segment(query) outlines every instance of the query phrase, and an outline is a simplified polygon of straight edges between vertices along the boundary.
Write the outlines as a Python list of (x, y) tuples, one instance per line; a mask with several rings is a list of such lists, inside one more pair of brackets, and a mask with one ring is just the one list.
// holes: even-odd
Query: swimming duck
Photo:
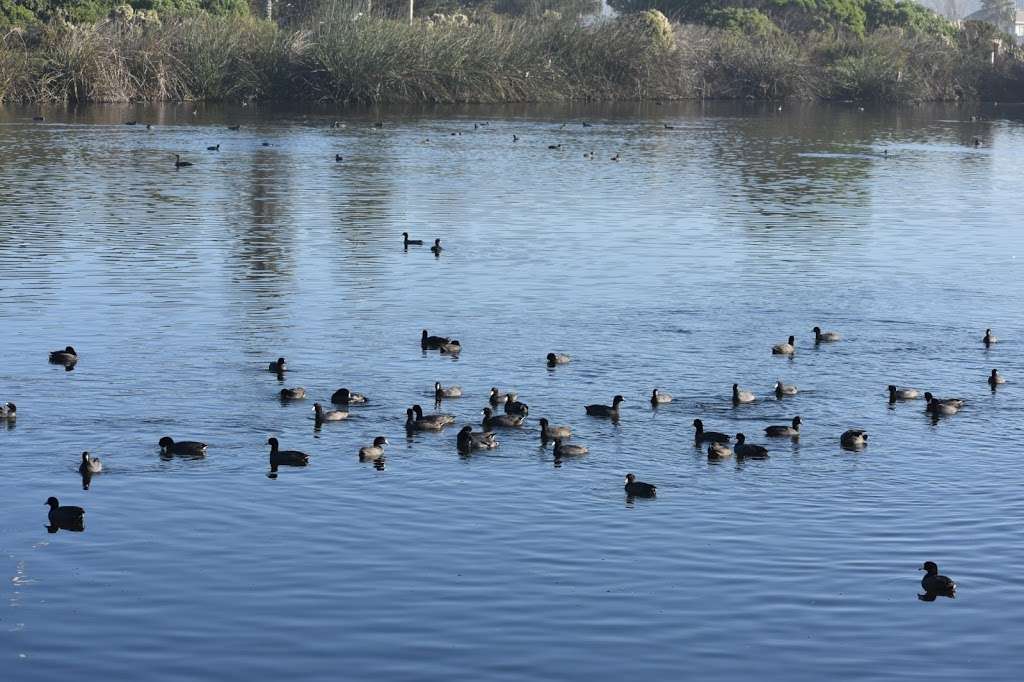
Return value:
[(937, 564), (931, 561), (927, 561), (918, 569), (926, 572), (921, 581), (922, 588), (929, 593), (942, 595), (955, 593), (957, 587), (954, 581), (946, 576), (938, 574), (938, 569)]
[(1005, 378), (1001, 375), (1000, 375), (996, 369), (992, 369), (991, 373), (988, 379), (988, 383), (994, 388), (996, 385), (1000, 385), (1005, 383)]
[(449, 425), (455, 422), (455, 418), (453, 415), (443, 414), (434, 414), (424, 415), (421, 406), (417, 404), (412, 406), (412, 409), (416, 416), (417, 423), (426, 422), (438, 424), (442, 427)]
[(346, 411), (335, 410), (325, 411), (320, 403), (316, 402), (313, 406), (313, 410), (315, 414), (315, 421), (318, 423), (333, 421), (340, 421), (349, 418), (350, 413)]
[(48, 514), (48, 519), (51, 525), (63, 528), (69, 527), (80, 529), (83, 524), (85, 511), (82, 507), (68, 505), (61, 506), (57, 498), (50, 496), (45, 504), (50, 507)]
[(654, 497), (656, 494), (656, 486), (645, 482), (637, 481), (633, 472), (626, 475), (624, 488), (627, 495), (638, 497)]
[(350, 391), (346, 388), (340, 388), (331, 395), (331, 402), (334, 404), (344, 405), (357, 404), (365, 404), (367, 401), (366, 397), (362, 394)]
[(853, 449), (859, 449), (867, 445), (868, 434), (866, 431), (858, 429), (852, 429), (844, 432), (841, 437), (841, 444), (844, 448)]
[(540, 428), (540, 436), (543, 443), (558, 438), (567, 438), (571, 437), (572, 433), (571, 427), (565, 426), (551, 426), (547, 418), (540, 418), (539, 422)]
[(447, 337), (433, 336), (428, 335), (428, 330), (422, 329), (421, 346), (425, 349), (438, 349), (444, 344), (450, 343), (450, 339)]
[(954, 398), (946, 399), (940, 399), (934, 396), (929, 391), (923, 395), (926, 402), (926, 411), (934, 414), (943, 415), (949, 415), (957, 413), (964, 406), (964, 400)]
[(76, 350), (71, 346), (66, 346), (66, 348), (62, 350), (53, 351), (49, 353), (49, 362), (57, 364), (72, 364), (78, 361), (78, 356)]
[(445, 354), (458, 355), (461, 350), (461, 345), (458, 339), (452, 339), (452, 340), (439, 346), (440, 353)]
[(407, 431), (441, 431), (446, 425), (431, 421), (417, 421), (414, 410), (410, 408), (406, 410), (407, 419), (405, 424)]
[(889, 402), (894, 403), (898, 401), (911, 400), (919, 398), (919, 390), (912, 388), (898, 388), (894, 385), (888, 385), (889, 398)]
[(220, 147), (219, 143), (216, 145), (206, 147), (207, 151), (219, 151)]
[(549, 150), (556, 150), (561, 148), (563, 144), (551, 144), (547, 146)]
[(790, 384), (784, 384), (781, 380), (777, 380), (774, 386), (774, 390), (776, 397), (780, 399), (784, 396), (789, 395), (795, 395), (799, 392), (797, 386)]
[(786, 343), (775, 344), (772, 348), (772, 353), (778, 355), (793, 355), (795, 352), (795, 336), (790, 335)]
[(281, 400), (298, 400), (306, 398), (306, 392), (304, 388), (300, 387), (296, 387), (292, 388), (281, 388), (280, 395)]
[(527, 404), (518, 401), (511, 395), (507, 395), (504, 407), (505, 414), (523, 416), (523, 417), (528, 416), (529, 409)]
[(419, 239), (414, 240), (409, 238), (409, 232), (403, 232), (403, 244), (405, 247), (412, 246), (416, 246), (423, 245), (423, 241)]
[(660, 393), (658, 389), (654, 388), (650, 400), (651, 404), (654, 406), (661, 404), (670, 403), (672, 400), (672, 396), (664, 393)]
[(439, 382), (435, 382), (435, 399), (440, 400), (446, 398), (455, 398), (462, 397), (463, 393), (461, 387), (457, 386), (442, 387), (442, 386)]
[(727, 443), (719, 442), (710, 442), (707, 450), (708, 460), (722, 459), (730, 457), (734, 455), (732, 448)]
[(82, 458), (78, 470), (82, 474), (89, 474), (100, 473), (102, 470), (102, 464), (100, 459), (98, 458), (91, 457), (87, 451), (82, 453)]
[(344, 161), (344, 159), (343, 155), (336, 153), (335, 155), (335, 159), (336, 163), (340, 163)]
[(228, 127), (227, 125), (227, 129), (233, 131), (239, 131), (240, 129), (240, 125), (229, 125)]
[(625, 400), (621, 395), (615, 395), (611, 406), (599, 404), (594, 404), (585, 406), (586, 414), (593, 416), (604, 417), (618, 417), (619, 413), (619, 404)]
[(359, 461), (375, 460), (383, 456), (384, 452), (384, 446), (388, 445), (389, 441), (384, 436), (379, 436), (374, 439), (372, 446), (365, 446), (359, 449)]
[(737, 433), (735, 437), (736, 442), (734, 446), (735, 453), (738, 457), (753, 458), (763, 458), (768, 456), (768, 450), (762, 446), (754, 444), (749, 444), (745, 442), (745, 435), (742, 433)]
[(728, 443), (731, 437), (721, 432), (704, 431), (704, 426), (701, 419), (694, 419), (693, 424), (695, 431), (695, 443), (709, 442)]
[(175, 158), (175, 164), (175, 168), (190, 167), (194, 165), (190, 162), (180, 160), (180, 155), (176, 153)]
[(466, 425), (460, 431), (457, 436), (457, 448), (460, 452), (467, 453), (477, 449), (495, 449), (499, 444), (495, 437), (495, 433), (490, 431), (480, 432), (472, 432), (472, 426)]
[(7, 402), (0, 405), (0, 418), (9, 419), (16, 419), (16, 405), (11, 402)]
[(287, 370), (286, 362), (284, 357), (279, 357), (276, 361), (269, 363), (268, 370), (271, 372), (279, 373), (283, 372)]
[(206, 455), (208, 444), (192, 441), (186, 441), (176, 442), (170, 437), (165, 436), (160, 439), (158, 443), (163, 455), (176, 455), (200, 457)]
[(764, 429), (767, 436), (774, 437), (798, 437), (800, 434), (800, 426), (802, 422), (800, 415), (793, 418), (791, 425), (777, 425), (769, 426)]
[(985, 346), (988, 347), (992, 344), (997, 342), (998, 338), (993, 335), (991, 329), (986, 329), (985, 334), (982, 340)]
[(500, 427), (511, 428), (521, 426), (525, 418), (524, 416), (507, 414), (501, 415), (494, 415), (490, 407), (485, 407), (482, 412), (483, 416), (482, 425), (485, 430)]
[(815, 335), (815, 344), (834, 342), (838, 341), (842, 338), (837, 332), (831, 331), (827, 331), (823, 332), (820, 327), (816, 326), (812, 330)]
[(440, 243), (440, 239), (438, 238), (434, 240), (434, 245), (429, 249), (436, 255), (438, 255), (444, 250)]
[(732, 400), (734, 404), (749, 403), (753, 402), (757, 399), (753, 392), (740, 389), (738, 384), (734, 383), (732, 387)]
[(556, 438), (554, 442), (554, 448), (553, 452), (555, 460), (564, 457), (573, 457), (586, 455), (589, 451), (586, 446), (569, 444), (563, 444), (562, 438)]
[(497, 387), (492, 387), (490, 393), (489, 402), (495, 407), (502, 403), (506, 402), (507, 396), (511, 395), (514, 401), (517, 397), (517, 393), (513, 392), (503, 393)]
[(551, 367), (562, 364), (570, 363), (571, 359), (570, 355), (552, 352), (547, 354), (547, 363), (549, 367)]
[(267, 442), (271, 447), (270, 456), (270, 463), (272, 467), (283, 466), (306, 466), (309, 461), (309, 455), (300, 451), (292, 450), (279, 450), (279, 440), (275, 437), (270, 437)]
[(939, 416), (940, 415), (953, 415), (959, 412), (961, 408), (953, 403), (946, 402), (935, 398), (927, 399), (926, 412)]

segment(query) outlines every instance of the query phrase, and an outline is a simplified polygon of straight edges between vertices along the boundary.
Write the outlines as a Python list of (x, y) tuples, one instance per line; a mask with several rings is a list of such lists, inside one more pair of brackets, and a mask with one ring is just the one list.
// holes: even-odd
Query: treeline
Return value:
[(720, 25), (673, 23), (657, 10), (584, 20), (549, 9), (526, 17), (505, 16), (486, 10), (437, 15), (410, 23), (367, 14), (365, 0), (354, 3), (325, 1), (315, 5), (316, 11), (282, 24), (259, 19), (250, 12), (157, 12), (118, 7), (94, 24), (52, 20), (0, 31), (0, 101), (300, 101), (337, 104), (399, 102), (493, 102), (723, 98), (787, 98), (895, 101), (970, 99), (1021, 100), (1024, 95), (1024, 59), (1011, 39), (987, 24), (968, 23), (959, 28), (945, 21), (939, 31), (922, 24), (853, 19), (848, 27), (807, 23), (783, 29), (782, 19), (760, 9)]

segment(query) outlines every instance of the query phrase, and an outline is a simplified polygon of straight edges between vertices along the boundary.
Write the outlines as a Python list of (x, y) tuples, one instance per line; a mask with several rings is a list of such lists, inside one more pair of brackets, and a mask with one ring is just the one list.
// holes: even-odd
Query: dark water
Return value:
[[(1020, 182), (1024, 169), (1024, 110), (947, 108), (858, 112), (856, 107), (651, 106), (587, 110), (520, 108), (395, 113), (350, 115), (331, 130), (332, 115), (223, 110), (96, 108), (73, 112), (0, 109), (0, 400), (18, 403), (17, 423), (0, 429), (0, 547), (6, 582), (0, 614), (0, 655), (6, 680), (110, 679), (143, 669), (148, 679), (529, 679), (1018, 679), (1024, 626), (1021, 423), (1023, 255)], [(454, 452), (455, 433), (404, 435), (404, 408), (416, 401), (431, 410), (433, 381), (460, 384), (468, 395), (443, 406), (463, 423), (477, 423), (489, 387), (514, 388), (532, 408), (528, 429), (501, 434), (499, 450), (466, 458)], [(711, 464), (691, 441), (693, 419), (771, 447), (769, 460)], [(968, 400), (961, 414), (932, 423), (920, 401), (889, 407), (884, 388), (891, 382)], [(372, 399), (347, 421), (315, 430), (310, 406), (345, 385)], [(591, 454), (558, 464), (536, 436), (538, 417), (572, 425)], [(956, 600), (919, 601), (919, 565), (930, 558), (960, 585)], [(45, 498), (86, 507), (86, 532), (47, 534)], [(267, 478), (267, 438), (311, 453), (312, 465)], [(210, 443), (206, 460), (161, 459), (156, 443), (164, 435)], [(419, 349), (420, 329), (459, 337), (466, 349), (456, 361)], [(619, 425), (583, 416), (583, 406), (618, 394), (626, 396)], [(392, 440), (382, 471), (357, 460), (356, 451), (380, 434)], [(658, 499), (627, 501), (621, 483), (627, 471), (658, 485)], [(105, 469), (85, 492), (75, 469), (83, 449), (103, 458)], [(800, 414), (803, 438), (768, 442), (761, 429)], [(860, 454), (839, 449), (839, 434), (852, 426), (870, 430), (870, 445)], [(73, 372), (47, 364), (47, 351), (71, 343), (82, 357)], [(439, 260), (423, 247), (401, 250), (401, 231), (447, 245)], [(734, 381), (759, 393), (758, 403), (733, 409), (728, 394)], [(801, 387), (800, 395), (780, 402), (767, 397), (776, 377)], [(312, 399), (283, 406), (275, 396), (282, 386), (305, 386)], [(799, 340), (794, 360), (771, 356), (769, 348), (793, 333)], [(842, 332), (843, 342), (814, 349), (815, 324)], [(548, 372), (542, 358), (551, 350), (571, 353), (573, 363)], [(281, 354), (292, 368), (282, 385), (264, 367)], [(676, 398), (655, 412), (646, 400), (655, 386)], [(1010, 380), (994, 394), (985, 381), (994, 366)], [(979, 342), (987, 326), (1004, 340), (988, 351)], [(174, 152), (196, 165), (175, 171)]]

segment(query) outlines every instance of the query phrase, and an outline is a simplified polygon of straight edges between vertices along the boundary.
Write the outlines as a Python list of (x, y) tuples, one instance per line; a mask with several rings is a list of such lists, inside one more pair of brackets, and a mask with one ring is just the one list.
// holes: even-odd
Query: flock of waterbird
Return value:
[[(498, 447), (497, 429), (522, 429), (530, 412), (529, 406), (519, 400), (517, 393), (491, 387), (487, 406), (482, 409), (482, 431), (474, 431), (471, 425), (464, 425), (456, 436), (456, 450), (465, 455)], [(703, 421), (697, 417), (693, 421), (695, 445), (707, 447), (707, 458), (712, 461), (733, 457), (754, 459), (767, 457), (770, 451), (764, 446), (748, 442), (744, 433), (729, 434), (705, 430)], [(889, 403), (924, 399), (926, 412), (936, 419), (956, 414), (966, 402), (958, 398), (941, 398), (914, 388), (888, 385)], [(554, 459), (585, 456), (589, 451), (585, 445), (567, 442), (574, 435), (570, 426), (552, 424), (544, 417), (537, 422), (542, 446), (552, 442)], [(319, 401), (313, 404), (315, 426), (349, 419), (351, 407), (367, 404), (368, 398), (362, 394), (340, 387), (329, 400), (340, 409), (326, 410)], [(421, 431), (439, 433), (456, 422), (456, 416), (441, 413), (425, 414), (418, 403), (406, 409), (405, 429), (410, 435)], [(50, 533), (60, 530), (84, 531), (84, 508), (62, 504), (52, 495), (47, 501)], [(936, 563), (928, 561), (919, 569), (926, 572), (921, 584), (925, 591), (920, 599), (931, 600), (938, 596), (955, 597), (956, 585), (952, 580), (939, 574)], [(310, 460), (309, 454), (296, 450), (282, 450), (277, 437), (269, 437), (270, 478), (276, 478), (279, 466), (306, 466)], [(208, 445), (198, 441), (177, 441), (165, 435), (157, 443), (163, 456), (205, 457)], [(421, 350), (456, 356), (463, 350), (459, 339), (432, 335), (424, 328), (420, 340)], [(592, 417), (618, 420), (624, 396), (616, 394), (610, 404), (592, 404), (584, 406), (585, 413)], [(800, 439), (802, 420), (798, 414), (787, 424), (766, 426), (763, 433), (770, 438)], [(379, 436), (358, 451), (359, 460), (381, 465), (389, 440), (384, 436)], [(655, 485), (638, 480), (632, 472), (625, 475), (624, 490), (628, 497), (654, 498), (658, 490)], [(93, 475), (103, 471), (102, 461), (83, 451), (78, 469), (86, 491)], [(859, 450), (867, 446), (868, 432), (855, 427), (842, 433), (838, 440), (843, 449)], [(49, 361), (72, 371), (80, 358), (73, 345), (49, 353)], [(463, 388), (434, 382), (435, 410), (444, 400), (464, 397)], [(755, 402), (757, 398), (754, 393), (733, 383), (731, 398), (734, 406)], [(841, 342), (841, 334), (814, 326), (814, 345)], [(772, 355), (793, 356), (797, 350), (795, 336), (789, 336), (787, 340), (772, 347)], [(308, 396), (303, 387), (285, 387), (278, 392), (282, 401), (301, 401)], [(266, 367), (282, 383), (288, 368), (286, 358), (280, 357)], [(780, 380), (774, 384), (775, 397), (779, 399), (797, 394), (799, 389)], [(550, 352), (545, 359), (549, 369), (572, 362), (569, 354)], [(17, 408), (14, 402), (0, 403), (0, 419), (12, 423), (17, 417)], [(672, 402), (671, 396), (654, 387), (649, 400), (652, 408)], [(1006, 380), (993, 368), (987, 380), (993, 391)], [(980, 340), (987, 349), (998, 341), (989, 328)], [(423, 241), (411, 239), (408, 233), (403, 233), (403, 248), (423, 245)], [(435, 239), (432, 249), (437, 256), (441, 251), (440, 239)]]

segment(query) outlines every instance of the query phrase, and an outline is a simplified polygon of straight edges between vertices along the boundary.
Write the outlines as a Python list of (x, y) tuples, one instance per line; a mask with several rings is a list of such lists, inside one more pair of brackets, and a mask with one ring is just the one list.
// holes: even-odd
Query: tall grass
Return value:
[(87, 26), (52, 25), (0, 34), (0, 101), (276, 100), (339, 103), (412, 102), (485, 102), (700, 98), (831, 98), (897, 101), (970, 97), (1024, 98), (1024, 61), (1013, 49), (990, 65), (986, 36), (961, 37), (959, 41), (884, 28), (863, 38), (777, 33), (757, 36), (705, 27), (672, 25), (631, 17), (585, 24), (557, 18), (520, 20), (484, 15), (471, 17), (469, 23), (417, 21), (413, 23), (361, 16), (348, 4), (324, 5), (323, 14), (283, 27), (253, 17), (167, 17), (161, 22), (109, 21)]

